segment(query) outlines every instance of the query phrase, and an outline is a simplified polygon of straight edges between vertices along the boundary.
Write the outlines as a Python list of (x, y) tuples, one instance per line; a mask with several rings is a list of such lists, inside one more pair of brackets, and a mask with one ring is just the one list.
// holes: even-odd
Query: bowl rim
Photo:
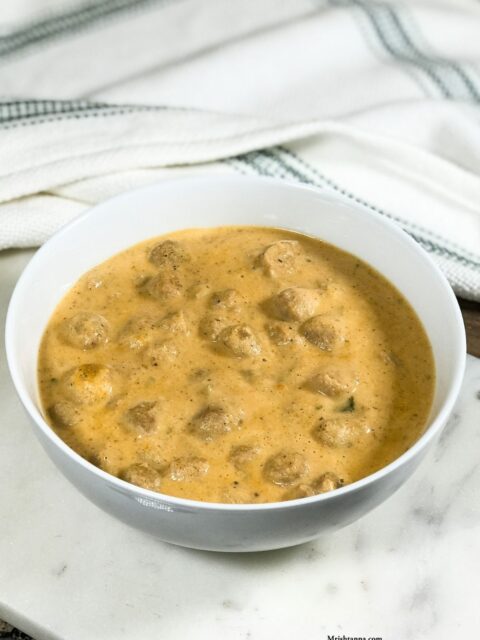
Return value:
[[(5, 329), (5, 341), (7, 361), (16, 392), (34, 425), (46, 438), (66, 456), (115, 490), (129, 493), (139, 502), (146, 505), (161, 503), (172, 508), (185, 508), (206, 511), (242, 512), (271, 511), (311, 506), (317, 503), (338, 499), (348, 494), (353, 494), (379, 481), (410, 461), (423, 451), (441, 430), (449, 416), (457, 399), (463, 379), (466, 360), (466, 336), (461, 312), (453, 291), (445, 276), (427, 252), (398, 225), (381, 214), (335, 195), (321, 192), (317, 187), (289, 182), (278, 178), (238, 175), (220, 175), (206, 172), (195, 176), (178, 176), (125, 191), (92, 206), (61, 227), (39, 248), (24, 269), (16, 283), (8, 307)], [(142, 488), (114, 476), (95, 466), (69, 447), (48, 424), (26, 390), (14, 353), (14, 344), (16, 308), (28, 275), (35, 270), (36, 265), (55, 242), (89, 217), (98, 214), (97, 209), (150, 190), (154, 191), (178, 182), (197, 184), (229, 182), (269, 183), (273, 186), (285, 189), (310, 192), (319, 199), (319, 205), (326, 204), (347, 208), (353, 213), (375, 220), (409, 245), (428, 265), (452, 311), (456, 326), (451, 336), (455, 346), (456, 360), (453, 365), (452, 381), (440, 405), (437, 417), (427, 424), (425, 431), (410, 448), (387, 465), (361, 479), (330, 492), (292, 500), (261, 503), (216, 503), (177, 497)]]

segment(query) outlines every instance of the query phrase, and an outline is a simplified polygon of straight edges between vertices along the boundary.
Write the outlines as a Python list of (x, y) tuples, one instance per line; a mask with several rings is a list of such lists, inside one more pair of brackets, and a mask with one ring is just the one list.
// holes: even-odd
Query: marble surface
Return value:
[[(396, 495), (359, 522), (329, 537), (288, 550), (246, 555), (229, 555), (185, 550), (156, 541), (108, 517), (75, 491), (54, 468), (35, 440), (9, 380), (2, 343), (0, 363), (0, 616), (40, 640), (116, 640), (202, 638), (289, 640), (293, 635), (304, 640), (327, 640), (328, 635), (378, 637), (384, 640), (441, 640), (479, 638), (480, 628), (480, 455), (480, 360), (469, 357), (462, 393), (451, 420), (435, 448), (416, 473)], [(31, 252), (0, 253), (0, 308), (2, 324), (10, 292)]]

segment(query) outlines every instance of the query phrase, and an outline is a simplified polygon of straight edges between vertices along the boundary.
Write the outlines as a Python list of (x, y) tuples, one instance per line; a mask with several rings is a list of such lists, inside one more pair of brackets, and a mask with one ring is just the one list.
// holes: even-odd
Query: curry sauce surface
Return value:
[(280, 229), (253, 227), (187, 230), (148, 240), (117, 255), (86, 273), (64, 297), (49, 322), (39, 352), (39, 388), (46, 418), (58, 435), (75, 451), (109, 473), (149, 489), (176, 496), (212, 502), (267, 502), (307, 496), (331, 490), (370, 474), (397, 458), (419, 438), (426, 424), (434, 390), (434, 361), (426, 334), (410, 305), (380, 274), (355, 257), (316, 239)]

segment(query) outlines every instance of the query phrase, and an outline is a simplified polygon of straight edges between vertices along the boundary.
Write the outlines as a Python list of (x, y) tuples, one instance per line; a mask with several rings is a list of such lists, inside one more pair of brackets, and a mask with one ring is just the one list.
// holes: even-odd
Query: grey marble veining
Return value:
[[(479, 637), (480, 607), (477, 602), (480, 580), (480, 360), (469, 358), (461, 396), (446, 429), (416, 474), (392, 498), (362, 520), (329, 537), (291, 549), (250, 555), (198, 552), (166, 545), (118, 523), (89, 503), (62, 478), (36, 442), (9, 381), (2, 344), (0, 360), (0, 405), (2, 409), (0, 459), (0, 617), (18, 625), (39, 640), (96, 640), (206, 638), (291, 640), (292, 635), (303, 640), (326, 640), (328, 635), (377, 636), (387, 640), (444, 640)], [(30, 253), (0, 254), (0, 307), (3, 318), (10, 291)]]

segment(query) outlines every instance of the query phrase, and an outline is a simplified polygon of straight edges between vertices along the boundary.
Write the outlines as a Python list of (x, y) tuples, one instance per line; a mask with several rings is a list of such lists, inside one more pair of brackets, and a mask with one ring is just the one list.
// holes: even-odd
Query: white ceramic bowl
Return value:
[[(19, 279), (11, 300), (6, 324), (6, 343), (8, 362), (15, 387), (45, 450), (65, 476), (96, 505), (127, 523), (171, 543), (201, 549), (224, 551), (253, 551), (280, 548), (304, 542), (353, 522), (393, 494), (412, 473), (445, 424), (460, 388), (465, 364), (465, 333), (457, 302), (446, 280), (422, 249), (396, 226), (380, 216), (325, 196), (310, 188), (290, 185), (270, 179), (207, 176), (198, 178), (174, 180), (126, 193), (93, 208), (64, 227), (37, 252)], [(41, 413), (37, 384), (37, 355), (42, 334), (57, 303), (84, 272), (118, 252), (145, 239), (182, 228), (229, 225), (228, 224), (284, 227), (318, 237), (358, 256), (386, 276), (409, 300), (423, 323), (433, 347), (437, 375), (435, 396), (427, 430), (414, 446), (392, 463), (366, 478), (330, 493), (288, 502), (250, 505), (204, 503), (162, 495), (129, 484), (104, 472), (83, 459), (67, 446), (46, 423)]]

